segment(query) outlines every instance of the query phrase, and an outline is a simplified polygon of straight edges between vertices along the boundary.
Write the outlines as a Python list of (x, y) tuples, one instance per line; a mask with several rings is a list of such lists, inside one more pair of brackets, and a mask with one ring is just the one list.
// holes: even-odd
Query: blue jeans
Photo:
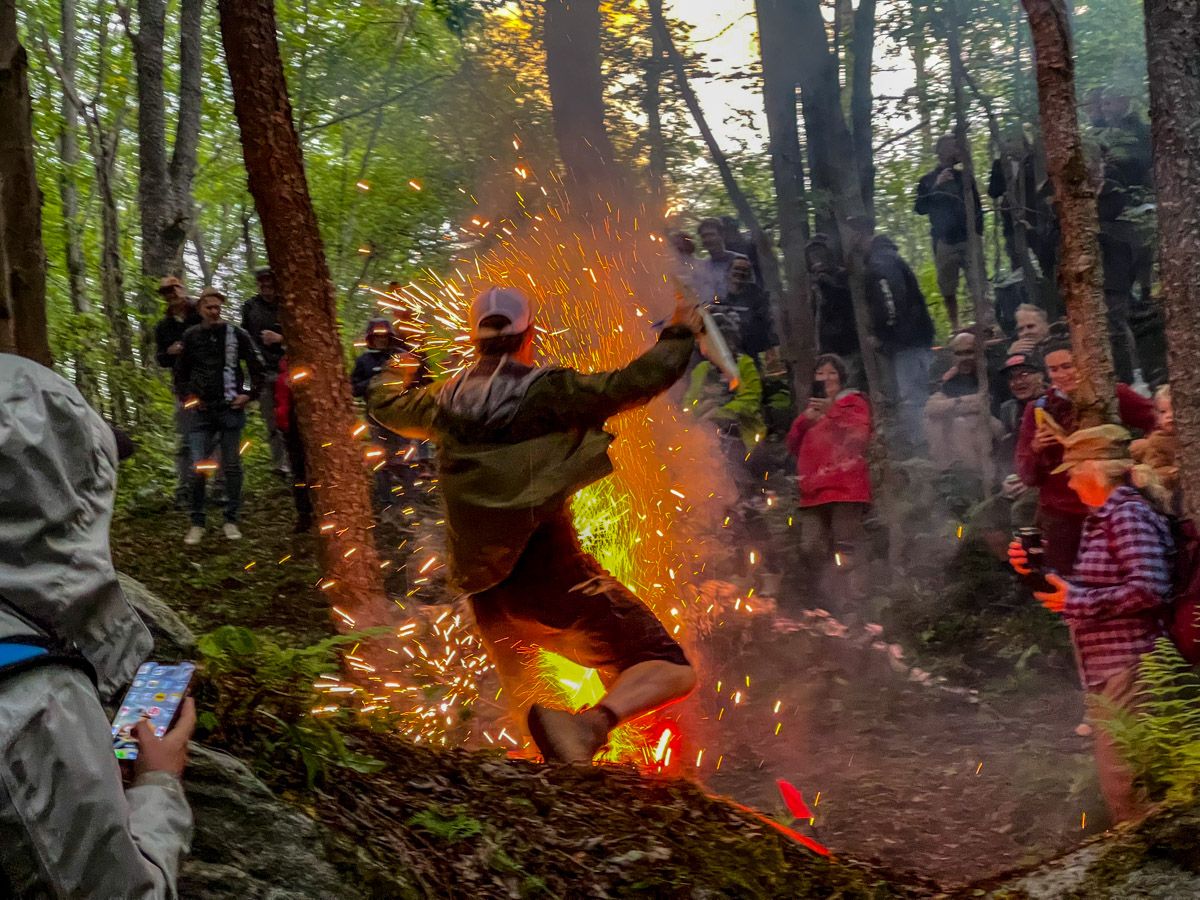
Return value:
[(219, 449), (221, 470), (225, 481), (226, 498), (224, 517), (226, 522), (237, 523), (241, 503), (243, 475), (240, 453), (241, 436), (245, 425), (245, 411), (232, 409), (225, 405), (218, 407), (192, 410), (188, 440), (193, 466), (191, 489), (191, 523), (200, 527), (206, 523), (205, 498), (207, 478), (206, 472), (195, 468), (198, 464), (212, 460), (215, 452)]
[(932, 353), (931, 348), (901, 348), (890, 353), (887, 358), (890, 364), (891, 372), (892, 401), (896, 410), (901, 439), (908, 454), (916, 453), (923, 445), (923, 413), (929, 396)]

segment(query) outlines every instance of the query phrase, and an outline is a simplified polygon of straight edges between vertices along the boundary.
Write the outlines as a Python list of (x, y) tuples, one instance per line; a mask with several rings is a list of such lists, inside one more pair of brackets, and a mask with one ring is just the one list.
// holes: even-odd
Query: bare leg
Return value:
[(547, 758), (576, 763), (588, 763), (604, 744), (611, 728), (683, 698), (695, 688), (696, 678), (693, 667), (660, 660), (652, 660), (634, 665), (619, 674), (598, 706), (576, 714), (533, 705), (528, 724), (536, 742)]
[(950, 323), (952, 331), (956, 331), (959, 327), (959, 314), (957, 296), (956, 294), (944, 295), (944, 302)]

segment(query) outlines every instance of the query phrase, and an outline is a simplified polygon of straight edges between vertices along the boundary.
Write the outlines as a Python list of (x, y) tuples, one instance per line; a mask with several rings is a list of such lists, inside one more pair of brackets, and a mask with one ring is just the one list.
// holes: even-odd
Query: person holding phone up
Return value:
[(180, 781), (195, 720), (193, 701), (184, 700), (177, 723), (159, 739), (144, 719), (133, 728), (140, 750), (130, 786), (124, 790), (103, 703), (115, 699), (151, 650), (152, 637), (123, 594), (110, 559), (109, 528), (116, 477), (117, 449), (111, 430), (68, 381), (37, 364), (14, 355), (0, 354), (0, 492), (5, 508), (0, 520), (0, 897), (175, 898), (179, 863), (189, 844), (193, 820)]
[(797, 458), (800, 538), (802, 552), (811, 566), (815, 583), (831, 561), (849, 574), (857, 567), (863, 535), (863, 515), (871, 500), (870, 476), (866, 456), (872, 433), (871, 409), (862, 392), (846, 388), (847, 366), (837, 355), (825, 354), (817, 358), (812, 395), (804, 411), (794, 422), (787, 437), (788, 451)]

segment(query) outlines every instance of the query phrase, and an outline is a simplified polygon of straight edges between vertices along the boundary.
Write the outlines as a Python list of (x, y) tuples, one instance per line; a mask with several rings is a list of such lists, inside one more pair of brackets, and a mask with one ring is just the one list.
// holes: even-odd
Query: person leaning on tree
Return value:
[(684, 653), (649, 609), (582, 550), (570, 514), (570, 500), (578, 490), (613, 471), (607, 450), (613, 438), (602, 429), (608, 418), (648, 402), (682, 377), (702, 326), (694, 298), (680, 299), (656, 346), (619, 370), (594, 374), (534, 365), (534, 319), (531, 301), (515, 287), (490, 287), (474, 298), (469, 318), (477, 362), (441, 384), (416, 387), (416, 359), (409, 358), (379, 377), (368, 395), (368, 412), (381, 424), (406, 437), (433, 437), (437, 443), (451, 579), (470, 598), (476, 624), (509, 698), (522, 698), (527, 671), (521, 648), (532, 643), (600, 672), (608, 690), (598, 705), (576, 714), (533, 703), (525, 721), (545, 760), (589, 763), (616, 726), (686, 696), (695, 686), (696, 676)]
[(258, 400), (266, 428), (275, 471), (281, 478), (290, 479), (292, 474), (288, 457), (286, 435), (279, 429), (274, 408), (276, 383), (281, 361), (286, 352), (283, 330), (279, 320), (279, 295), (275, 276), (268, 266), (255, 271), (258, 293), (243, 304), (241, 328), (248, 334), (264, 363), (266, 374), (254, 398)]
[[(1040, 489), (1036, 522), (1042, 532), (1046, 566), (1064, 575), (1072, 572), (1087, 509), (1069, 485), (1067, 475), (1059, 470), (1063, 454), (1062, 443), (1050, 424), (1037, 421), (1039, 409), (1069, 435), (1078, 428), (1078, 415), (1071, 396), (1080, 386), (1080, 374), (1076, 366), (1069, 334), (1056, 326), (1041, 347), (1050, 385), (1043, 395), (1026, 406), (1017, 441), (1016, 455), (1017, 471), (1025, 485)], [(1117, 412), (1122, 425), (1148, 433), (1156, 427), (1152, 402), (1135, 392), (1128, 385), (1117, 383), (1116, 388)]]
[[(228, 540), (238, 540), (242, 536), (237, 524), (241, 507), (243, 474), (240, 452), (246, 405), (261, 391), (265, 378), (263, 361), (247, 333), (221, 318), (225, 296), (217, 289), (208, 286), (201, 294), (198, 305), (202, 322), (185, 332), (177, 366), (177, 374), (185, 402), (191, 412), (189, 443), (193, 465), (191, 496), (191, 526), (185, 538), (185, 544), (196, 545), (203, 539), (206, 517), (205, 504), (207, 469), (213, 466), (212, 455), (219, 448), (221, 470), (225, 479), (226, 496), (223, 532)], [(245, 382), (248, 372), (250, 385)]]
[[(937, 165), (919, 180), (916, 191), (915, 212), (928, 217), (939, 290), (943, 298), (952, 328), (957, 330), (960, 323), (957, 296), (960, 274), (965, 274), (972, 297), (977, 295), (974, 271), (969, 264), (967, 218), (967, 202), (972, 204), (974, 227), (977, 234), (983, 233), (982, 207), (977, 186), (966, 182), (957, 139), (952, 135), (943, 135), (936, 143)], [(965, 198), (969, 192), (970, 202)]]
[[(1033, 594), (1049, 611), (1062, 615), (1069, 627), (1092, 721), (1096, 761), (1102, 791), (1114, 823), (1135, 818), (1146, 810), (1146, 802), (1135, 788), (1132, 776), (1104, 723), (1135, 707), (1140, 660), (1167, 634), (1164, 624), (1172, 591), (1171, 562), (1173, 543), (1169, 522), (1156, 505), (1163, 499), (1150, 471), (1136, 466), (1129, 453), (1130, 433), (1120, 426), (1108, 424), (1079, 430), (1063, 437), (1061, 460), (1054, 473), (1066, 475), (1070, 488), (1087, 511), (1074, 570), (1069, 578), (1047, 574), (1050, 590)], [(1008, 556), (1016, 572), (1029, 575), (1028, 558), (1020, 542), (1011, 543)], [(1131, 472), (1145, 485), (1145, 494), (1132, 485)]]

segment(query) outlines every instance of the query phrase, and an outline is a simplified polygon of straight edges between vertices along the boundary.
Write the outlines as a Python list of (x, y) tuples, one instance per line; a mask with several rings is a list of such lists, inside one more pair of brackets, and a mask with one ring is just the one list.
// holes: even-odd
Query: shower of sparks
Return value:
[[(657, 216), (609, 207), (604, 218), (574, 216), (555, 182), (543, 185), (531, 165), (522, 160), (513, 170), (516, 215), (469, 214), (458, 237), (476, 250), (452, 260), (448, 269), (384, 291), (366, 286), (399, 331), (416, 336), (436, 378), (448, 377), (472, 363), (466, 317), (472, 297), (492, 284), (519, 286), (534, 300), (537, 356), (543, 364), (568, 366), (584, 372), (608, 371), (629, 363), (657, 339), (650, 324), (668, 313), (674, 301), (668, 279), (670, 251), (657, 233)], [(721, 625), (726, 617), (755, 613), (747, 599), (716, 587), (702, 572), (708, 552), (702, 536), (719, 531), (728, 486), (710, 430), (696, 428), (668, 401), (662, 399), (615, 417), (608, 428), (619, 436), (611, 450), (615, 474), (576, 493), (572, 510), (582, 543), (614, 577), (645, 601), (675, 638), (685, 644)], [(397, 730), (417, 742), (528, 751), (528, 743), (513, 725), (500, 722), (508, 696), (480, 696), (481, 683), (493, 668), (463, 606), (428, 606), (419, 594), (444, 573), (441, 558), (415, 541), (407, 553), (408, 594), (393, 599), (409, 618), (371, 653), (348, 658), (351, 667), (366, 676), (352, 686), (326, 679), (317, 683), (318, 692), (343, 696), (364, 714), (384, 709)], [(604, 758), (664, 771), (683, 757), (679, 724), (670, 718), (649, 718), (614, 731)], [(575, 709), (598, 702), (605, 692), (597, 673), (542, 650), (531, 656), (529, 693)], [(434, 489), (434, 482), (417, 482), (393, 495), (393, 516), (415, 526), (417, 513), (403, 497)], [(374, 468), (386, 463), (365, 451), (366, 464)], [(705, 754), (702, 747), (694, 758), (698, 769)], [(309, 373), (293, 372), (293, 384)], [(732, 705), (744, 702), (739, 691)]]

